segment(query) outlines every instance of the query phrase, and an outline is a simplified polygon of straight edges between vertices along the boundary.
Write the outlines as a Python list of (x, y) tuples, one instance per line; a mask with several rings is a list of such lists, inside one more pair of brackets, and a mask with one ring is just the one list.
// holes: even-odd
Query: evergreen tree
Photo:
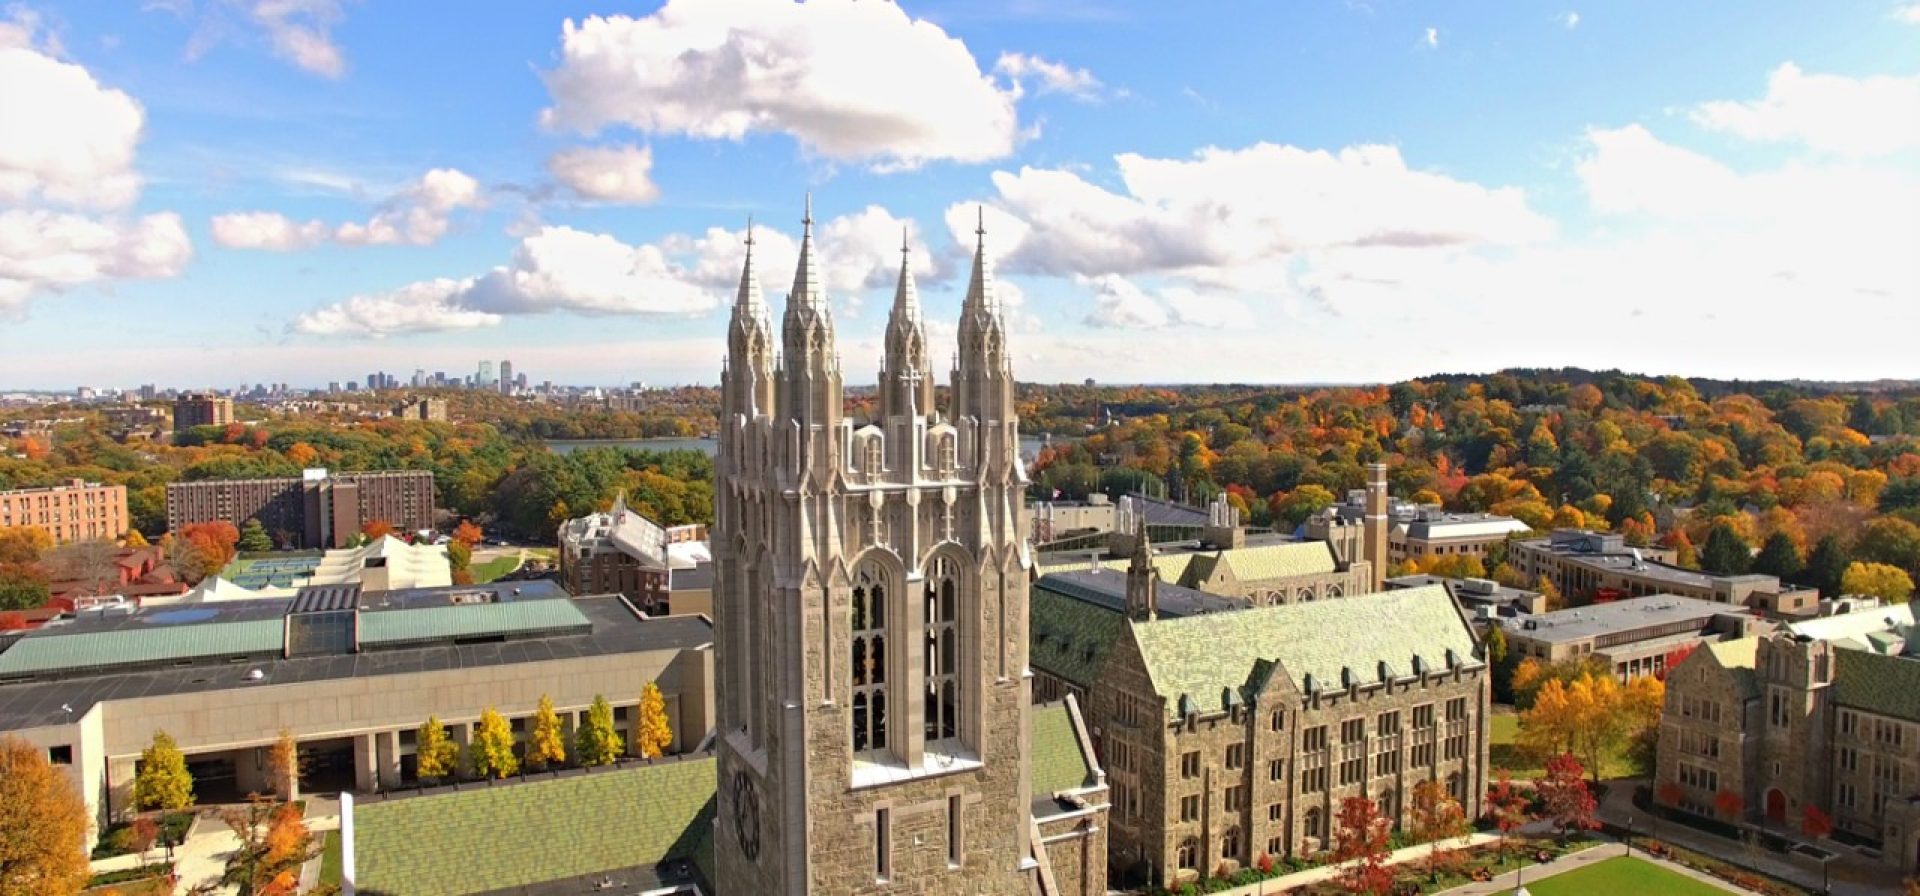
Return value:
[(576, 734), (575, 754), (580, 766), (591, 766), (609, 764), (619, 757), (622, 751), (619, 737), (614, 727), (612, 708), (603, 696), (596, 696), (588, 711), (587, 718)]
[(247, 520), (240, 530), (239, 539), (236, 546), (242, 552), (254, 553), (271, 552), (274, 546), (270, 537), (259, 520), (256, 518)]
[(551, 764), (564, 762), (566, 758), (566, 748), (560, 720), (549, 697), (543, 695), (540, 699), (526, 747), (525, 760), (527, 765), (538, 768)]
[(655, 682), (648, 682), (641, 694), (636, 725), (636, 751), (641, 757), (650, 759), (660, 757), (671, 744), (672, 733), (665, 709), (664, 698)]
[(418, 730), (416, 740), (416, 776), (422, 779), (437, 781), (454, 773), (458, 759), (458, 747), (450, 739), (444, 726), (436, 716), (431, 716)]
[(513, 752), (514, 742), (512, 730), (507, 720), (492, 707), (488, 707), (481, 716), (469, 749), (469, 766), (476, 776), (503, 778), (518, 771), (519, 762)]
[(156, 731), (150, 746), (142, 752), (134, 785), (136, 806), (143, 809), (160, 809), (170, 811), (185, 809), (194, 803), (193, 782), (187, 769), (184, 757), (173, 738), (164, 731)]
[(1818, 589), (1824, 597), (1839, 597), (1843, 575), (1852, 561), (1851, 553), (1842, 543), (1837, 535), (1829, 534), (1819, 540), (1810, 554), (1804, 569), (1797, 580), (1801, 584)]
[(1719, 575), (1738, 575), (1746, 573), (1752, 564), (1752, 555), (1749, 546), (1730, 525), (1720, 522), (1713, 525), (1708, 534), (1706, 542), (1700, 553), (1701, 568), (1705, 571)]
[(1783, 532), (1776, 532), (1767, 538), (1752, 566), (1754, 572), (1772, 575), (1784, 581), (1792, 581), (1804, 568), (1805, 564), (1798, 548), (1790, 536)]

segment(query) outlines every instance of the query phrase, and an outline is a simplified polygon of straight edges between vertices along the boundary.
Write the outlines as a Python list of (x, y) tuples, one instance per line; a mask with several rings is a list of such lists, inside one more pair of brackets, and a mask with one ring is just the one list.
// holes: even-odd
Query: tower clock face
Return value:
[(760, 850), (760, 811), (758, 795), (752, 780), (745, 772), (735, 772), (732, 781), (732, 807), (733, 821), (742, 852), (749, 861), (756, 861)]

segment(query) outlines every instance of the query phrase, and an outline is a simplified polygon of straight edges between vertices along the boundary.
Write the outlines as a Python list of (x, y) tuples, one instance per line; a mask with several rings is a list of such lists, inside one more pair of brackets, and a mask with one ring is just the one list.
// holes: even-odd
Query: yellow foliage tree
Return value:
[(636, 752), (644, 758), (657, 758), (664, 754), (672, 739), (671, 728), (666, 715), (664, 699), (656, 683), (650, 681), (643, 689), (639, 705), (639, 715), (636, 727)]
[(0, 738), (0, 894), (76, 894), (89, 880), (88, 859), (80, 847), (89, 824), (87, 811), (76, 788), (47, 761), (45, 749), (10, 736)]
[(151, 546), (146, 538), (137, 530), (129, 530), (123, 542), (123, 546), (130, 549), (146, 547)]
[(1841, 578), (1841, 591), (1845, 594), (1862, 594), (1875, 596), (1891, 603), (1904, 603), (1910, 599), (1914, 590), (1914, 582), (1906, 571), (1896, 566), (1878, 563), (1855, 561), (1846, 568)]
[(418, 729), (416, 737), (416, 775), (422, 779), (437, 780), (455, 772), (458, 759), (458, 746), (451, 741), (444, 726), (436, 716), (432, 716)]
[(542, 695), (534, 717), (533, 726), (526, 745), (525, 760), (527, 765), (538, 768), (551, 764), (564, 762), (566, 758), (566, 747), (560, 721), (549, 696)]
[(1567, 685), (1556, 678), (1546, 681), (1540, 688), (1531, 708), (1522, 715), (1519, 739), (1524, 747), (1538, 756), (1567, 751), (1578, 755), (1597, 781), (1607, 760), (1619, 754), (1630, 738), (1657, 726), (1664, 700), (1664, 684), (1652, 678), (1643, 678), (1623, 687), (1613, 675), (1584, 673)]
[(194, 801), (193, 782), (187, 769), (184, 757), (173, 738), (164, 731), (155, 731), (151, 745), (142, 752), (134, 784), (135, 804), (144, 809), (180, 810), (192, 805)]
[(492, 707), (488, 707), (482, 713), (469, 749), (469, 766), (477, 777), (503, 778), (518, 771), (519, 763), (513, 752), (514, 740), (511, 728), (506, 719)]

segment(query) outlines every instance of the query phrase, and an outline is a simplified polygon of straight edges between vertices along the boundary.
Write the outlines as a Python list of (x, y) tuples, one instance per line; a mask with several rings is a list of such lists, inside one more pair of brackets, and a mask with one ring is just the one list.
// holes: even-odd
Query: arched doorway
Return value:
[(1786, 819), (1786, 798), (1782, 791), (1776, 788), (1768, 791), (1766, 797), (1765, 812), (1769, 822), (1777, 824), (1784, 823)]

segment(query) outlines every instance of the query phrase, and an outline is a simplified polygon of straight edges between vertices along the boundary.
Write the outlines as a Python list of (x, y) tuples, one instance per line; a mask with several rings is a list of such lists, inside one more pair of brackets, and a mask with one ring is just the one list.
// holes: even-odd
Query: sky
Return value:
[(1372, 382), (1518, 366), (1579, 366), (1732, 378), (1920, 378), (1920, 1), (1700, 3), (1124, 2), (1117, 0), (673, 0), (666, 3), (342, 0), (0, 1), (0, 389), (362, 381), (368, 371), (472, 373), (479, 361), (509, 359), (536, 384), (715, 383), (750, 219), (761, 279), (776, 315), (788, 291), (807, 194), (850, 383), (874, 369), (905, 238), (935, 347), (949, 345), (979, 220), (1007, 304), (1017, 377), (1040, 382)]

